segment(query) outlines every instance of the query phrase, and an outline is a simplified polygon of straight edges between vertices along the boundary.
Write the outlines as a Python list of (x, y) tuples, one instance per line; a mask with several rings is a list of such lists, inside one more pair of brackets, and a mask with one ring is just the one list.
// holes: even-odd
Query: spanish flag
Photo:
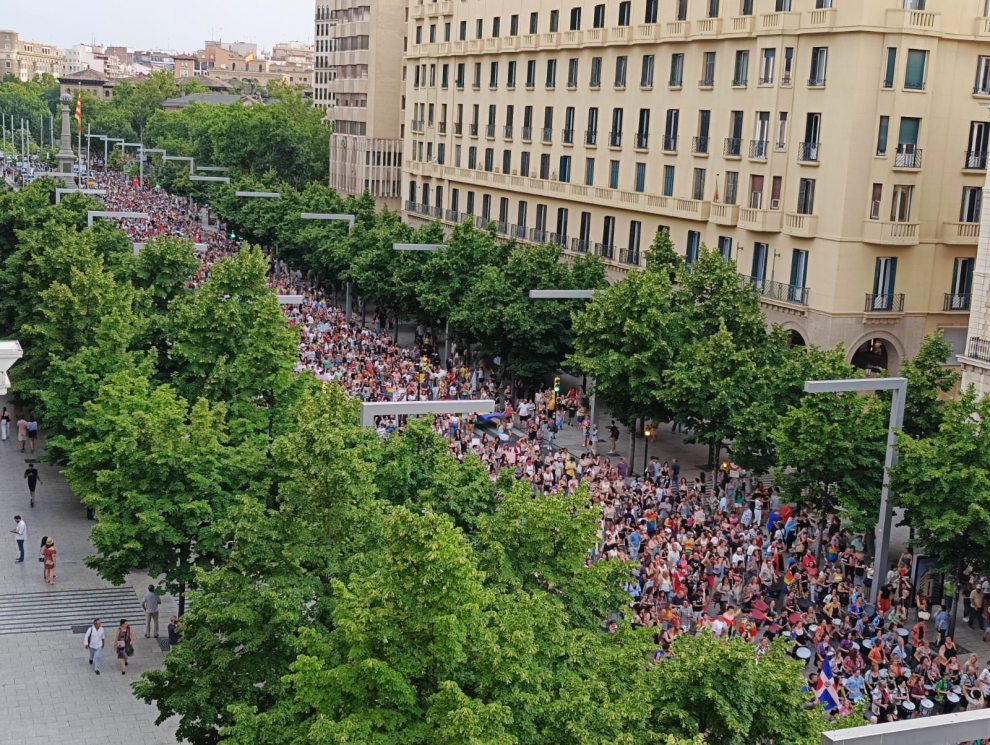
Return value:
[(82, 116), (81, 99), (81, 91), (78, 96), (75, 114), (75, 118), (77, 119), (78, 131), (81, 133), (82, 126), (81, 125)]
[(244, 61), (246, 65), (252, 63), (254, 60), (254, 53), (250, 53), (245, 57)]

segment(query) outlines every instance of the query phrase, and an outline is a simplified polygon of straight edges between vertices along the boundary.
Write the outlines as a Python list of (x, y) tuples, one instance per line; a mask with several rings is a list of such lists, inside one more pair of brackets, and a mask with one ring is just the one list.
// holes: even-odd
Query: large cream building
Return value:
[(402, 1), (370, 3), (366, 0), (317, 0), (315, 19), (314, 103), (325, 110), (327, 118), (335, 124), (330, 144), (329, 186), (344, 194), (359, 195), (368, 190), (379, 204), (395, 209), (400, 206), (401, 191), (403, 82), (401, 75), (407, 7)]
[(0, 30), (0, 80), (7, 74), (12, 74), (23, 82), (33, 80), (35, 76), (47, 73), (57, 77), (64, 73), (65, 65), (65, 58), (56, 45), (35, 41), (21, 39), (16, 31)]
[(472, 214), (480, 225), (493, 220), (502, 236), (559, 243), (570, 254), (593, 252), (606, 258), (614, 276), (640, 265), (657, 229), (669, 229), (676, 246), (691, 261), (702, 242), (721, 251), (761, 290), (768, 318), (790, 330), (795, 343), (846, 346), (850, 360), (862, 367), (898, 369), (901, 360), (916, 351), (925, 333), (941, 328), (960, 354), (964, 348), (990, 133), (990, 119), (981, 103), (990, 100), (990, 0), (605, 0), (411, 1), (406, 62), (407, 92), (403, 184), (404, 213), (411, 222), (439, 218), (450, 225)]

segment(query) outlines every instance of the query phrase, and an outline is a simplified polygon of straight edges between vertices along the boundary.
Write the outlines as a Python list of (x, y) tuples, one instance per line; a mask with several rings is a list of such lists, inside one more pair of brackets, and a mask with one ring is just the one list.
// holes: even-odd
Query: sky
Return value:
[(252, 42), (269, 51), (276, 42), (291, 41), (312, 42), (314, 30), (315, 0), (166, 0), (162, 2), (136, 2), (124, 0), (87, 0), (83, 3), (64, 0), (48, 0), (42, 4), (12, 0), (0, 3), (4, 6), (0, 19), (3, 29), (19, 32), (20, 38), (54, 44), (63, 49), (80, 43), (127, 46), (137, 50), (172, 49), (182, 52), (193, 52), (202, 48), (206, 39)]

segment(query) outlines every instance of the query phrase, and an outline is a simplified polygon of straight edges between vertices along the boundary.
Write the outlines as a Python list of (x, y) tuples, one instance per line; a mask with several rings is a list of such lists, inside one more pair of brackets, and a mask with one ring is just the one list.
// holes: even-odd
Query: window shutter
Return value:
[(905, 85), (906, 88), (918, 90), (923, 89), (927, 56), (926, 50), (920, 50), (910, 49), (908, 55), (906, 68)]

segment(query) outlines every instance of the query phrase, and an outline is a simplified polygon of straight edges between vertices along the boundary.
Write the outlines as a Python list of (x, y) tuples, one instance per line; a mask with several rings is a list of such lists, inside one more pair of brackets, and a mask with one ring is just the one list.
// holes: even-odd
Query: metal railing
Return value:
[(567, 242), (567, 238), (566, 234), (550, 233), (547, 242), (564, 247), (566, 247)]
[(463, 122), (454, 122), (454, 135), (462, 135), (463, 129)]
[(548, 143), (552, 142), (552, 127), (543, 127), (541, 134), (541, 142)]
[(571, 243), (571, 251), (578, 253), (587, 253), (591, 244), (587, 239), (572, 238)]
[(742, 139), (738, 138), (726, 138), (725, 141), (723, 155), (737, 157), (741, 156)]
[(668, 87), (683, 87), (683, 78), (671, 78), (668, 82)]
[(612, 130), (609, 134), (609, 147), (621, 147), (622, 136), (622, 132)]
[(898, 313), (903, 312), (904, 300), (905, 294), (866, 294), (865, 312), (883, 312)]
[(495, 138), (495, 133), (496, 126), (494, 123), (490, 123), (486, 125), (485, 135), (489, 138)]
[(808, 79), (808, 87), (824, 87), (826, 82), (825, 76), (820, 77), (814, 76)]
[(417, 120), (413, 119), (411, 123), (412, 130), (416, 132), (420, 132), (424, 131), (424, 120)]
[(473, 137), (478, 137), (478, 132), (479, 126), (476, 122), (469, 125), (469, 135)]
[(894, 166), (904, 168), (921, 168), (922, 162), (922, 150), (912, 145), (898, 145), (895, 154)]
[(761, 85), (769, 85), (773, 83), (774, 79), (771, 75), (770, 77), (759, 77), (759, 81)]
[(534, 242), (539, 243), (546, 243), (548, 240), (548, 233), (545, 229), (535, 228), (531, 228), (529, 231), (529, 239)]
[(438, 130), (439, 134), (446, 134), (447, 130), (447, 121), (442, 121), (438, 123)]
[(967, 356), (980, 360), (990, 362), (990, 341), (977, 337), (970, 337), (967, 350)]
[(503, 131), (504, 139), (511, 140), (513, 137), (513, 125), (504, 125)]
[(509, 226), (509, 236), (513, 238), (521, 239), (525, 239), (527, 231), (526, 225), (513, 224)]
[(635, 133), (635, 148), (640, 149), (648, 149), (649, 135), (648, 133)]
[(748, 84), (748, 78), (733, 78), (732, 83), (732, 87), (746, 87)]
[(677, 144), (678, 136), (665, 134), (663, 137), (663, 150), (666, 152), (675, 152), (677, 149)]
[(597, 145), (597, 130), (593, 129), (589, 129), (585, 131), (585, 144), (593, 146)]
[(568, 144), (572, 144), (574, 139), (574, 128), (564, 128), (562, 131), (562, 142)]
[(741, 275), (743, 284), (754, 288), (762, 297), (773, 300), (807, 306), (810, 292), (808, 288), (788, 284), (751, 276)]
[(987, 166), (987, 152), (983, 151), (966, 151), (965, 168), (971, 170), (986, 170)]
[(495, 222), (496, 228), (496, 232), (501, 235), (506, 235), (508, 231), (508, 222), (500, 220)]
[(821, 146), (819, 142), (803, 142), (799, 144), (798, 160), (804, 162), (819, 162), (820, 150)]
[(639, 248), (635, 249), (619, 248), (619, 262), (625, 264), (635, 266), (639, 266), (640, 262), (640, 253)]
[(409, 200), (405, 200), (404, 204), (406, 211), (415, 211), (416, 202)]
[(705, 154), (709, 153), (709, 142), (710, 138), (706, 136), (694, 136), (692, 143), (692, 150), (694, 153)]
[(615, 249), (614, 245), (609, 244), (595, 243), (594, 254), (600, 257), (610, 260), (614, 258)]
[(971, 293), (961, 294), (946, 293), (944, 296), (944, 302), (943, 311), (970, 311)]
[(710, 78), (704, 78), (699, 81), (699, 87), (714, 87), (714, 77)]
[(750, 140), (749, 157), (755, 159), (765, 160), (768, 158), (769, 144), (769, 140)]
[(532, 126), (523, 126), (521, 132), (521, 140), (528, 141), (532, 140)]

